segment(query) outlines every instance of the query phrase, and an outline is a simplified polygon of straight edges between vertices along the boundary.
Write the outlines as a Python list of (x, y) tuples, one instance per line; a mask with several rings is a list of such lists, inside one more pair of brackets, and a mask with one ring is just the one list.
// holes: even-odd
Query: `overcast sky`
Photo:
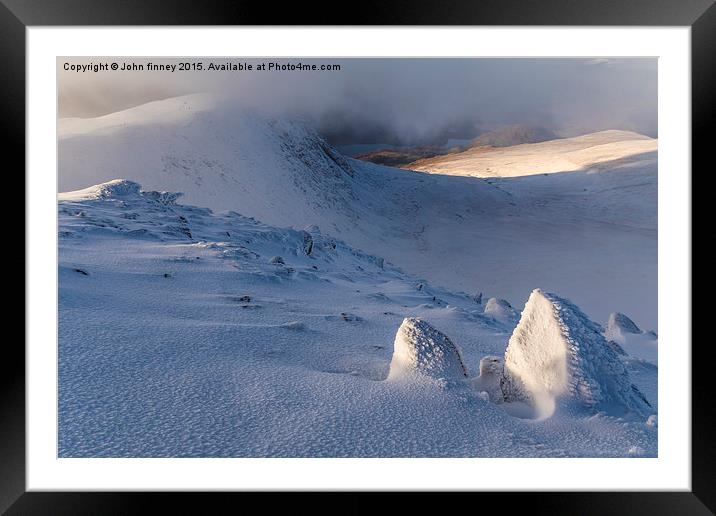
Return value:
[[(290, 62), (341, 64), (341, 71), (253, 71), (235, 72), (207, 71), (195, 72), (123, 71), (77, 72), (64, 70), (64, 63), (78, 64), (97, 63), (176, 64), (181, 60), (142, 58), (58, 58), (58, 92), (59, 116), (98, 116), (153, 100), (194, 92), (212, 91), (273, 116), (297, 116), (311, 120), (334, 144), (368, 143), (419, 144), (439, 143), (446, 138), (471, 138), (484, 131), (511, 124), (525, 124), (543, 126), (565, 136), (607, 129), (626, 129), (657, 137), (657, 60), (653, 58), (533, 59), (280, 59), (230, 60), (234, 63)], [(193, 58), (189, 61), (222, 64), (229, 60), (222, 58)]]

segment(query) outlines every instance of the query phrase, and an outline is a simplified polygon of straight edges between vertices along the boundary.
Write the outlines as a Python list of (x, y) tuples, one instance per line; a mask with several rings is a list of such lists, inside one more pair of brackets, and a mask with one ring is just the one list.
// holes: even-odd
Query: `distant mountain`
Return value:
[(388, 148), (362, 153), (355, 156), (356, 159), (382, 165), (396, 167), (402, 167), (418, 160), (446, 154), (449, 152), (447, 148), (433, 146), (427, 147)]
[(470, 146), (475, 147), (483, 146), (504, 147), (529, 143), (534, 143), (556, 139), (557, 135), (550, 130), (543, 127), (518, 124), (498, 129), (484, 133), (473, 140)]
[[(550, 173), (582, 171), (613, 170), (619, 168), (647, 165), (655, 167), (656, 163), (657, 140), (634, 132), (615, 130), (607, 130), (575, 137), (549, 140), (535, 143), (524, 143), (503, 147), (475, 145), (463, 151), (443, 156), (422, 159), (410, 164), (407, 168), (433, 173), (481, 177), (514, 177)], [(498, 141), (486, 137), (484, 141)]]
[(368, 151), (358, 154), (354, 157), (361, 160), (383, 165), (410, 169), (412, 164), (422, 160), (461, 152), (474, 147), (505, 147), (528, 143), (540, 142), (557, 138), (553, 132), (543, 127), (524, 125), (513, 125), (484, 133), (473, 140), (448, 140), (447, 144), (442, 146), (436, 145), (412, 147), (396, 147), (392, 146)]

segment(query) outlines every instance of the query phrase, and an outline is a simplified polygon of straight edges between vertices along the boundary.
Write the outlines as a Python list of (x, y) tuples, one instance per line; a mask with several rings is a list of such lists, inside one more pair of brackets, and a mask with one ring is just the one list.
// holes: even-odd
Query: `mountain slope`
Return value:
[[(59, 191), (74, 190), (120, 177), (137, 181), (149, 188), (184, 192), (188, 202), (222, 211), (240, 209), (262, 219), (286, 224), (290, 221), (311, 221), (325, 214), (351, 216), (354, 194), (349, 183), (352, 172), (350, 164), (313, 131), (301, 124), (266, 120), (248, 112), (221, 108), (210, 96), (193, 95), (155, 102), (95, 119), (79, 119), (59, 120)], [(285, 203), (300, 194), (303, 202)], [(321, 196), (310, 194), (321, 191)]]
[[(190, 96), (160, 101), (96, 119), (59, 120), (59, 191), (74, 190), (121, 177), (141, 183), (148, 190), (183, 191), (185, 202), (221, 211), (234, 210), (272, 225), (302, 228), (313, 226), (364, 251), (381, 256), (410, 273), (444, 287), (508, 299), (518, 310), (536, 284), (574, 300), (592, 317), (602, 321), (613, 311), (626, 313), (645, 329), (656, 329), (656, 161), (650, 153), (639, 159), (625, 151), (588, 151), (595, 155), (624, 157), (590, 166), (590, 171), (485, 179), (396, 169), (344, 158), (306, 125), (299, 122), (268, 120), (261, 116), (225, 106), (206, 96)], [(557, 153), (569, 154), (571, 161), (594, 146), (628, 145), (632, 152), (655, 146), (654, 140), (612, 132), (580, 137), (579, 141), (560, 140), (500, 149), (504, 154), (528, 147), (530, 160), (515, 163), (515, 172), (526, 173), (530, 161), (551, 163)]]

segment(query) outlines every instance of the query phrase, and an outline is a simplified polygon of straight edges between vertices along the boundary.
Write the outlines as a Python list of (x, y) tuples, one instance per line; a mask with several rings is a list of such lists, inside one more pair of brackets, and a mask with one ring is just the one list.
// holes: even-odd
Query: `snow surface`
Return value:
[[(381, 257), (362, 252), (314, 226), (296, 229), (275, 227), (231, 211), (224, 213), (177, 203), (178, 194), (143, 190), (133, 181), (119, 180), (59, 196), (59, 457), (461, 457), (563, 457), (654, 456), (658, 453), (655, 419), (622, 417), (581, 407), (539, 420), (514, 417), (486, 393), (495, 367), (483, 358), (503, 355), (514, 325), (484, 314), (474, 296), (437, 287), (402, 270)], [(395, 346), (429, 342), (444, 354), (437, 362), (452, 377), (463, 363), (469, 378), (449, 383), (415, 380), (387, 381)], [(656, 366), (622, 359), (640, 390), (656, 402)], [(593, 348), (595, 327), (582, 320), (576, 308), (561, 302), (564, 325), (587, 335)], [(351, 182), (349, 170), (331, 159), (332, 180)], [(148, 175), (156, 173), (145, 156), (134, 163)], [(596, 361), (586, 380), (596, 379), (605, 362)], [(484, 185), (486, 193), (480, 200), (503, 198)], [(237, 211), (252, 198), (236, 195)], [(590, 360), (595, 353), (579, 352), (579, 357)], [(569, 335), (582, 345), (582, 333)], [(227, 189), (226, 200), (241, 189)], [(388, 233), (387, 241), (403, 237)]]
[(406, 272), (447, 288), (507, 299), (518, 311), (536, 284), (570, 298), (598, 321), (615, 311), (626, 313), (643, 329), (657, 329), (656, 140), (618, 130), (527, 145), (442, 156), (439, 163), (417, 167), (433, 173), (394, 169), (345, 158), (303, 122), (268, 120), (260, 115), (227, 107), (202, 94), (155, 102), (99, 118), (59, 120), (59, 191), (77, 190), (120, 177), (141, 183), (148, 190), (183, 192), (185, 202), (222, 212), (233, 210), (275, 226), (302, 228), (316, 224), (322, 232), (401, 266)]

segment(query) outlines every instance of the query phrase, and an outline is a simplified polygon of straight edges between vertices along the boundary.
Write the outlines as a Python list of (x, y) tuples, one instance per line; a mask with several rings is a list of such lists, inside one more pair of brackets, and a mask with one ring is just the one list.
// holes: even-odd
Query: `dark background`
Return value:
[[(186, 0), (0, 0), (0, 96), (2, 141), (6, 176), (19, 182), (11, 192), (25, 191), (18, 172), (24, 170), (25, 58), (25, 26), (39, 25), (281, 25), (285, 24), (390, 25), (692, 25), (692, 129), (693, 169), (713, 169), (712, 142), (708, 131), (716, 117), (715, 102), (716, 10), (712, 0), (459, 0), (440, 2), (421, 0), (364, 1), (359, 5), (339, 5), (335, 2), (289, 3), (207, 0), (198, 3)], [(0, 510), (12, 514), (132, 514), (152, 511), (153, 506), (175, 513), (242, 513), (257, 508), (273, 512), (283, 508), (289, 513), (372, 514), (389, 508), (389, 504), (375, 495), (343, 494), (271, 494), (260, 498), (255, 494), (210, 494), (25, 493), (25, 446), (24, 349), (12, 326), (6, 325), (0, 376)], [(564, 514), (587, 515), (618, 514), (712, 514), (716, 507), (716, 447), (713, 440), (714, 388), (711, 354), (712, 339), (692, 340), (692, 493), (476, 493), (468, 495), (450, 494), (441, 504), (441, 512), (456, 511), (511, 513), (520, 511), (520, 504), (528, 514)], [(8, 279), (18, 279), (25, 257), (22, 251), (6, 252), (5, 272)], [(430, 506), (425, 494), (402, 495), (401, 513)], [(709, 318), (701, 313), (710, 307), (710, 302), (693, 306), (699, 320)], [(26, 298), (23, 291), (21, 303), (15, 296), (6, 304), (18, 310)]]

